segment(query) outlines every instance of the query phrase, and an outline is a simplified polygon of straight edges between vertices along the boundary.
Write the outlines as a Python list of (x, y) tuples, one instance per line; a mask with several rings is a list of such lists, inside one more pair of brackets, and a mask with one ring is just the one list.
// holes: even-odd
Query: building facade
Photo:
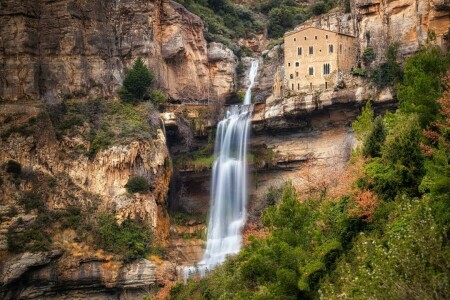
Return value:
[(284, 52), (285, 56), (284, 71), (284, 85), (286, 90), (292, 92), (306, 92), (316, 90), (327, 90), (332, 89), (338, 84), (340, 74), (351, 71), (356, 62), (356, 58), (357, 46), (355, 37), (337, 32), (311, 27), (287, 33), (284, 37)]

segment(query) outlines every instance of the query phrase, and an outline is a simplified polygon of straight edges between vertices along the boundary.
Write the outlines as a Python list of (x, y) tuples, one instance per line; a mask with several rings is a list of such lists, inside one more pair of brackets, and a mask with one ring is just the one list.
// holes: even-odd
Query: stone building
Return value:
[(287, 91), (294, 92), (304, 92), (316, 90), (322, 90), (333, 89), (338, 83), (342, 74), (350, 72), (356, 63), (357, 43), (355, 36), (318, 28), (309, 27), (298, 30), (289, 32), (284, 37), (284, 52), (285, 56), (284, 71), (284, 87)]

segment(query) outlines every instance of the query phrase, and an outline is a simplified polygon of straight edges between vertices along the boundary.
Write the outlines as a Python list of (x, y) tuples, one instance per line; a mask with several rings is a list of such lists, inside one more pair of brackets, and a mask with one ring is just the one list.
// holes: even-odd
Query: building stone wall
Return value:
[(336, 32), (331, 31), (318, 28), (310, 27), (286, 34), (284, 39), (285, 43), (285, 76), (284, 78), (285, 88), (291, 92), (296, 93), (317, 90), (326, 90), (333, 89), (337, 84), (339, 79), (338, 72), (349, 72), (356, 62), (356, 42), (354, 37)]

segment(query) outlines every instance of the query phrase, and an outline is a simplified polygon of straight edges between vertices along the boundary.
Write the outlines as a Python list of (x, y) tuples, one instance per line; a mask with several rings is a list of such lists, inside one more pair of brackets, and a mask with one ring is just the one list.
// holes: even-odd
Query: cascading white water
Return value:
[(244, 103), (242, 104), (246, 105), (250, 105), (251, 103), (251, 93), (254, 83), (258, 70), (259, 63), (258, 60), (253, 60), (250, 68), (249, 75), (249, 79), (250, 83), (247, 89), (245, 96)]
[(250, 83), (247, 89), (243, 105), (232, 106), (222, 121), (218, 124), (215, 147), (215, 159), (212, 172), (212, 185), (211, 194), (212, 204), (208, 224), (207, 246), (203, 259), (199, 262), (197, 267), (184, 267), (184, 280), (197, 272), (203, 277), (206, 273), (224, 261), (228, 255), (236, 254), (240, 251), (242, 243), (242, 229), (246, 221), (247, 187), (247, 145), (253, 107), (251, 103), (251, 92), (258, 70), (258, 60), (253, 60), (250, 68), (249, 77)]

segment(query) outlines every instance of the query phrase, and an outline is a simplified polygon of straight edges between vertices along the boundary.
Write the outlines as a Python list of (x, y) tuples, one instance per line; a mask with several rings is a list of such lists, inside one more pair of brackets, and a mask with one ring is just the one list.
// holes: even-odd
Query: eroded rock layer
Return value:
[(125, 72), (137, 57), (142, 57), (155, 76), (155, 86), (162, 88), (172, 99), (191, 100), (208, 99), (211, 94), (220, 97), (227, 97), (234, 89), (235, 58), (233, 53), (227, 49), (216, 50), (224, 46), (212, 45), (210, 53), (203, 34), (204, 26), (200, 18), (187, 11), (184, 7), (170, 0), (136, 1), (75, 0), (53, 1), (24, 1), (8, 0), (1, 3), (0, 18), (0, 99), (10, 100), (27, 99), (43, 99), (48, 102), (57, 102), (64, 98), (76, 96), (109, 97), (115, 95), (123, 80)]

